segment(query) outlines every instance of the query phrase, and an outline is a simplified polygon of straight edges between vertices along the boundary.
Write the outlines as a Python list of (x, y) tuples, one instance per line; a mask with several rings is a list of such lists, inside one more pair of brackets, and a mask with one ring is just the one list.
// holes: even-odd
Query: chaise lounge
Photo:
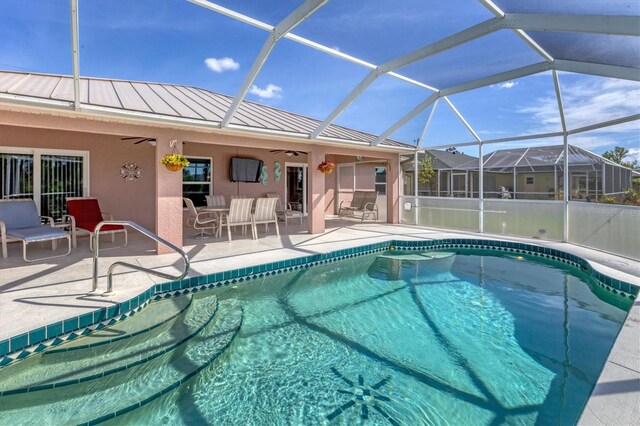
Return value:
[[(66, 256), (71, 252), (71, 239), (69, 233), (59, 228), (54, 227), (54, 222), (53, 218), (39, 215), (34, 201), (29, 199), (22, 200), (0, 200), (0, 234), (3, 258), (7, 258), (7, 242), (16, 241), (21, 241), (23, 245), (23, 257), (26, 262), (32, 262)], [(52, 248), (55, 249), (56, 240), (66, 238), (68, 243), (68, 249), (66, 253), (58, 255), (36, 259), (31, 259), (27, 258), (27, 245), (31, 243), (46, 241), (52, 241)], [(42, 224), (43, 219), (47, 221), (47, 224)]]

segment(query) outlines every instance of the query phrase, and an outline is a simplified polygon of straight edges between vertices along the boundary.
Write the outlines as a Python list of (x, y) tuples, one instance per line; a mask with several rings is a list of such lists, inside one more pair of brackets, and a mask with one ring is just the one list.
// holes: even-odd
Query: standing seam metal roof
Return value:
[[(89, 105), (182, 118), (218, 123), (222, 120), (232, 101), (232, 97), (196, 87), (178, 85), (92, 78), (80, 78), (82, 102)], [(71, 76), (25, 73), (10, 71), (0, 71), (0, 93), (69, 102), (73, 102), (73, 80)], [(249, 101), (243, 101), (240, 106), (231, 123), (238, 126), (301, 134), (308, 134), (320, 124), (319, 120)], [(374, 135), (332, 124), (320, 135), (349, 141), (370, 143), (376, 139)], [(382, 145), (394, 147), (412, 148), (414, 146), (388, 139)]]

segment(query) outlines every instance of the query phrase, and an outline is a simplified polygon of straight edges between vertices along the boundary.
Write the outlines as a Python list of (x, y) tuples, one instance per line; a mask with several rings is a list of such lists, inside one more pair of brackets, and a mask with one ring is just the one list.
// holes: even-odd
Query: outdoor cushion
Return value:
[[(67, 200), (67, 204), (68, 214), (75, 218), (75, 224), (77, 228), (85, 229), (90, 232), (93, 232), (98, 224), (104, 220), (100, 208), (99, 204), (97, 199), (91, 199)], [(105, 225), (99, 230), (102, 232), (121, 230), (125, 228), (120, 225)]]
[(17, 228), (7, 229), (7, 235), (11, 237), (27, 241), (31, 241), (46, 240), (58, 238), (63, 238), (67, 236), (67, 232), (61, 229), (51, 227), (47, 225), (39, 225), (35, 227)]
[(41, 225), (40, 221), (40, 217), (35, 204), (32, 200), (27, 201), (4, 201), (0, 203), (0, 221), (4, 221), (7, 229), (37, 227)]
[[(76, 222), (76, 227), (92, 232), (94, 231), (99, 222), (100, 222), (104, 219), (99, 220), (101, 221), (95, 222)], [(120, 225), (105, 225), (100, 228), (100, 232), (104, 232), (124, 229), (124, 227)]]

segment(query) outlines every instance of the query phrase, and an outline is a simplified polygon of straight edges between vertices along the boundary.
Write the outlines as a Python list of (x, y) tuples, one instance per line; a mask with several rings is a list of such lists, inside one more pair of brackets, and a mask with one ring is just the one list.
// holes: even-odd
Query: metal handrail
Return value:
[(93, 284), (92, 293), (97, 292), (99, 248), (99, 232), (102, 227), (106, 225), (115, 225), (128, 226), (136, 230), (150, 238), (168, 247), (182, 256), (184, 263), (184, 270), (181, 275), (175, 276), (133, 264), (121, 261), (116, 261), (109, 267), (107, 275), (107, 291), (101, 296), (109, 296), (114, 294), (113, 289), (113, 272), (116, 266), (124, 266), (164, 278), (174, 280), (180, 280), (186, 276), (190, 267), (190, 262), (187, 254), (181, 249), (148, 230), (131, 221), (108, 220), (100, 222), (96, 227), (94, 231), (93, 272)]

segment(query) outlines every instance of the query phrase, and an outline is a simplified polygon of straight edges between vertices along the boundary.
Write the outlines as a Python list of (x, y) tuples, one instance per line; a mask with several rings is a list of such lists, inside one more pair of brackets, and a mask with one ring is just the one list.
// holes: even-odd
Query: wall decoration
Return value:
[(141, 169), (136, 161), (132, 163), (124, 163), (120, 170), (120, 176), (126, 181), (133, 181), (141, 178)]
[(263, 165), (260, 177), (262, 186), (266, 186), (268, 183), (267, 184), (268, 173), (268, 167), (267, 165)]
[(280, 163), (276, 161), (274, 164), (274, 180), (275, 182), (279, 182), (281, 178), (281, 165)]

